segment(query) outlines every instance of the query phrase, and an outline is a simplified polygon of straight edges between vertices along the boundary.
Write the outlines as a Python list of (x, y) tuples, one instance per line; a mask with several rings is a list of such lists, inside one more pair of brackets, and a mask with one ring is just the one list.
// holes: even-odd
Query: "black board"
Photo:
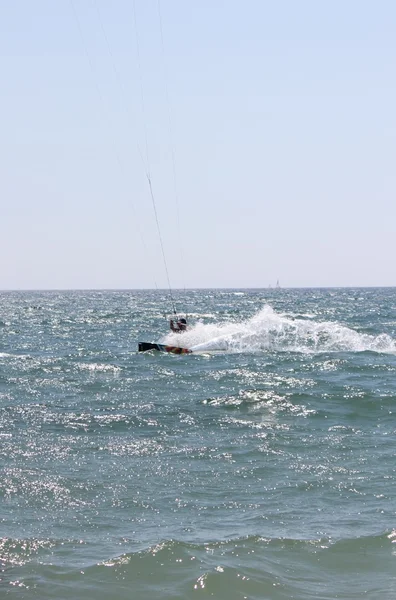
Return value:
[(154, 343), (146, 342), (139, 342), (138, 347), (138, 352), (143, 352), (151, 350), (156, 350), (161, 352), (165, 352), (175, 354), (188, 354), (192, 352), (192, 351), (186, 348), (179, 347)]

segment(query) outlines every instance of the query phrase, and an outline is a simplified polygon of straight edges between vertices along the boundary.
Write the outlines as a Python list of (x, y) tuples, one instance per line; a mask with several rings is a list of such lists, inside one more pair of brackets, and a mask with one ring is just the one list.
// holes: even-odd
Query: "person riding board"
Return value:
[(178, 318), (175, 324), (174, 319), (170, 319), (170, 328), (173, 332), (178, 333), (182, 333), (182, 332), (187, 330), (187, 322), (185, 318)]

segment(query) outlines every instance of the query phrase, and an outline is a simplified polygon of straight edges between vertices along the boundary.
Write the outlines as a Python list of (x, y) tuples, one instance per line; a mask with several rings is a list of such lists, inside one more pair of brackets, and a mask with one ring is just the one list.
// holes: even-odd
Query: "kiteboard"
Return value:
[(144, 342), (139, 342), (138, 347), (138, 352), (143, 352), (151, 350), (175, 354), (189, 354), (193, 352), (186, 348), (169, 345), (160, 344), (156, 343)]

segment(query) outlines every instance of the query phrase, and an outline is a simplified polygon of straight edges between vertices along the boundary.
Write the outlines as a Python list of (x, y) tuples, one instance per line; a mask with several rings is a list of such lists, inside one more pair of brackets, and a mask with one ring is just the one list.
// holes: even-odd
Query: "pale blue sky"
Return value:
[[(239, 0), (161, 0), (164, 47), (162, 43), (157, 0), (135, 0), (141, 70), (139, 74), (133, 0), (0, 0), (1, 135), (0, 140), (1, 256), (0, 289), (87, 288), (139, 288), (166, 287), (167, 283), (144, 166), (137, 147), (144, 154), (147, 133), (150, 170), (172, 287), (266, 287), (279, 279), (282, 286), (343, 286), (396, 285), (396, 81), (396, 3), (392, 1), (338, 0)], [(178, 228), (171, 149), (175, 155), (176, 177), (182, 227)]]

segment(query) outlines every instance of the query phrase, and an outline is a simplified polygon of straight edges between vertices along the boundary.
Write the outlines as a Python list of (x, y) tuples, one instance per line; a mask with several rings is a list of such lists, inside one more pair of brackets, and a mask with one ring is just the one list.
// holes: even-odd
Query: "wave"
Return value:
[(212, 352), (221, 351), (231, 352), (288, 351), (306, 353), (339, 352), (359, 352), (370, 351), (380, 353), (396, 353), (396, 340), (387, 334), (373, 335), (361, 333), (336, 322), (325, 321), (321, 322), (314, 321), (311, 316), (308, 320), (300, 315), (297, 317), (276, 312), (268, 305), (250, 319), (240, 322), (229, 322), (218, 325), (198, 323), (188, 331), (182, 334), (170, 334), (163, 340), (167, 343), (187, 347), (196, 352)]
[[(224, 556), (238, 547), (241, 556), (245, 551), (248, 555), (254, 550), (262, 550), (267, 548), (281, 550), (293, 550), (315, 552), (319, 550), (329, 550), (336, 552), (342, 549), (350, 551), (357, 548), (367, 551), (374, 551), (383, 548), (392, 549), (392, 544), (396, 544), (396, 529), (390, 529), (383, 532), (371, 535), (336, 539), (326, 536), (311, 538), (268, 537), (261, 535), (252, 535), (233, 537), (221, 540), (214, 540), (198, 543), (172, 539), (166, 539), (149, 545), (145, 545), (127, 537), (122, 538), (122, 543), (138, 547), (135, 551), (118, 555), (95, 562), (84, 562), (85, 568), (94, 568), (98, 566), (115, 566), (132, 562), (136, 558), (147, 558), (151, 557), (164, 558), (168, 555), (176, 556), (181, 554), (198, 555), (204, 552), (212, 555), (218, 552)], [(72, 549), (76, 546), (86, 547), (87, 543), (80, 539), (34, 538), (17, 538), (5, 537), (0, 539), (0, 550), (3, 562), (10, 564), (21, 564), (30, 560), (36, 560), (38, 556), (44, 561), (45, 554), (55, 559), (54, 548), (67, 548)], [(76, 565), (81, 566), (79, 561)]]
[(78, 368), (83, 371), (86, 370), (86, 371), (107, 372), (113, 373), (115, 374), (121, 371), (121, 368), (117, 366), (111, 364), (95, 363), (79, 363)]
[[(88, 557), (93, 549), (71, 540), (54, 542), (50, 540), (34, 545), (30, 540), (14, 542), (10, 541), (3, 545), (3, 556), (23, 549), (24, 558), (35, 562), (34, 568), (20, 569), (21, 562), (14, 558), (11, 564), (16, 568), (8, 571), (7, 578), (11, 584), (16, 579), (26, 588), (35, 589), (41, 598), (76, 598), (102, 600), (111, 594), (120, 599), (135, 597), (167, 599), (195, 598), (198, 591), (206, 596), (235, 599), (240, 598), (285, 600), (292, 597), (297, 600), (341, 598), (393, 598), (396, 582), (393, 568), (394, 556), (393, 545), (396, 540), (396, 531), (389, 531), (378, 535), (333, 541), (327, 537), (312, 539), (266, 538), (261, 536), (253, 536), (196, 544), (172, 540), (166, 540), (146, 548), (142, 548), (94, 563), (81, 559), (83, 551)], [(120, 543), (127, 547), (137, 543), (124, 537)], [(60, 555), (56, 561), (57, 551)]]

